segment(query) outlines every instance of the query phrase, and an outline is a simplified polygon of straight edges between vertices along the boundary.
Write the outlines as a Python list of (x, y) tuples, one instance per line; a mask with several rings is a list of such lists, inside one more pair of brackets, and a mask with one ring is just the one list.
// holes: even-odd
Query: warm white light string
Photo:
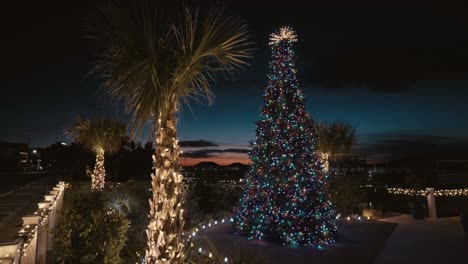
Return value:
[(51, 209), (56, 205), (57, 199), (62, 193), (66, 187), (65, 183), (61, 182), (56, 186), (59, 187), (58, 193), (54, 195), (52, 201), (46, 201), (50, 203), (48, 208), (40, 208), (34, 212), (34, 216), (39, 216), (39, 220), (37, 225), (24, 225), (19, 232), (19, 236), (24, 238), (17, 252), (22, 254), (20, 256), (26, 256), (26, 251), (28, 247), (38, 232), (39, 226), (44, 226), (48, 218), (48, 214)]
[(434, 193), (435, 196), (468, 196), (468, 188), (464, 188), (466, 189), (451, 189), (435, 190)]
[(425, 196), (429, 193), (425, 190), (408, 189), (400, 188), (387, 188), (386, 191), (390, 194), (398, 195), (415, 196)]
[[(207, 224), (200, 224), (191, 231), (193, 232), (188, 233), (188, 237), (184, 232), (183, 234), (185, 237), (185, 241), (187, 242), (198, 235), (198, 234), (211, 228), (215, 226), (231, 223), (233, 223), (234, 219), (232, 218), (227, 217), (220, 220), (209, 221)], [(209, 251), (205, 250), (204, 251), (202, 247), (199, 247), (197, 251), (199, 255), (200, 254), (206, 256), (209, 258), (213, 258), (213, 253)], [(228, 263), (229, 258), (226, 256), (224, 258), (224, 262), (222, 263)], [(194, 245), (192, 242), (190, 245), (192, 248)]]
[[(430, 192), (426, 190), (409, 189), (399, 188), (388, 188), (386, 189), (389, 194), (399, 195), (416, 196), (427, 196)], [(446, 189), (436, 190), (434, 191), (434, 195), (438, 197), (449, 197), (464, 196), (468, 196), (468, 188), (463, 188), (465, 189)]]
[[(215, 226), (220, 225), (231, 223), (233, 223), (233, 218), (224, 218), (220, 220), (211, 221), (207, 223), (198, 225), (198, 227), (195, 227), (188, 235), (184, 233), (185, 239), (186, 242), (195, 237), (200, 233), (204, 231), (206, 231)], [(208, 258), (212, 258), (213, 254), (209, 250), (205, 250), (201, 247), (200, 246), (197, 250), (198, 253), (208, 257)], [(365, 220), (365, 219), (369, 220), (372, 218), (368, 216), (367, 217), (361, 216), (354, 217), (352, 218), (349, 216), (345, 218), (348, 221), (355, 219), (359, 221)], [(228, 257), (224, 257), (224, 263), (228, 263)], [(336, 218), (336, 219), (340, 219), (341, 217), (339, 214)], [(194, 247), (194, 243), (191, 243), (190, 247)]]
[[(364, 217), (366, 216), (361, 216), (357, 215), (359, 216), (355, 217), (348, 216), (343, 219), (346, 219), (347, 221), (356, 220), (360, 221), (365, 220), (371, 220), (371, 217), (370, 216)], [(336, 217), (337, 220), (341, 219), (341, 215), (339, 213)]]

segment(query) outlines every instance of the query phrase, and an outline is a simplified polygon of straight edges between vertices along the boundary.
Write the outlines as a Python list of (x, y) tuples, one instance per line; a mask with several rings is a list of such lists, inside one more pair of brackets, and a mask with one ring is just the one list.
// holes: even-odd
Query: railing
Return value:
[(23, 221), (22, 228), (19, 232), (20, 239), (12, 243), (6, 244), (0, 244), (0, 263), (27, 264), (45, 264), (47, 252), (51, 249), (52, 234), (51, 231), (55, 226), (60, 212), (62, 208), (65, 186), (65, 182), (59, 182), (50, 193), (44, 196), (44, 201), (38, 203), (38, 208), (33, 215), (29, 215), (22, 217)]
[[(468, 203), (468, 188), (462, 189), (444, 189), (436, 190), (433, 188), (427, 188), (423, 190), (419, 189), (388, 188), (385, 191), (390, 195), (396, 198), (399, 197), (402, 203), (406, 202), (407, 203), (412, 200), (415, 201), (424, 200), (427, 207), (429, 217), (434, 218), (439, 217), (454, 216), (458, 215), (460, 211), (464, 209)], [(394, 200), (389, 202), (396, 204)], [(385, 198), (388, 200), (389, 197)]]

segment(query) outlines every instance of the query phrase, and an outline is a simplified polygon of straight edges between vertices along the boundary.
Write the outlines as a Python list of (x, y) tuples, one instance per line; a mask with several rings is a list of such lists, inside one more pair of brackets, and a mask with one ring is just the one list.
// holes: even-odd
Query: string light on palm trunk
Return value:
[(151, 176), (152, 180), (152, 184), (153, 196), (150, 200), (150, 221), (147, 230), (148, 242), (146, 252), (146, 263), (177, 263), (184, 257), (183, 253), (183, 231), (184, 221), (183, 216), (182, 175), (178, 170), (179, 147), (177, 139), (175, 113), (175, 106), (166, 118), (160, 117), (159, 125), (156, 135), (157, 143), (156, 152), (153, 156), (153, 167), (156, 168), (154, 172)]
[(104, 160), (104, 156), (105, 152), (103, 148), (98, 148), (98, 150), (96, 153), (96, 160), (93, 173), (91, 176), (92, 178), (92, 182), (91, 186), (92, 190), (101, 190), (104, 188), (105, 184), (105, 173)]

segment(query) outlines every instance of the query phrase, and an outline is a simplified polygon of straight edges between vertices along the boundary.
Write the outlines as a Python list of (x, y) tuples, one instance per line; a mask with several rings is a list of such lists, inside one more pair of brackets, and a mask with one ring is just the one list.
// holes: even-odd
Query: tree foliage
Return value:
[(363, 201), (364, 197), (362, 192), (360, 188), (360, 183), (359, 179), (351, 175), (338, 174), (331, 177), (330, 184), (329, 189), (330, 187), (331, 196), (333, 204), (336, 206), (337, 212), (347, 215), (360, 213), (360, 205)]
[(165, 9), (161, 9), (153, 3), (146, 1), (144, 5), (126, 6), (116, 1), (109, 1), (99, 7), (100, 12), (90, 18), (87, 27), (89, 37), (95, 44), (98, 49), (98, 58), (91, 73), (100, 75), (104, 80), (103, 85), (113, 98), (125, 101), (127, 111), (131, 113), (133, 124), (133, 132), (143, 128), (149, 120), (150, 125), (156, 125), (159, 117), (165, 118), (173, 106), (180, 100), (186, 100), (190, 98), (205, 97), (210, 103), (213, 97), (211, 86), (218, 72), (232, 72), (246, 65), (245, 59), (250, 56), (247, 25), (240, 19), (226, 14), (223, 9), (215, 9), (205, 12), (180, 6), (175, 13)]
[(123, 263), (119, 253), (125, 244), (127, 232), (130, 223), (121, 212), (110, 209), (109, 202), (103, 192), (92, 192), (84, 188), (75, 187), (66, 191), (63, 210), (60, 216), (57, 227), (53, 229), (53, 255), (56, 263), (99, 263), (112, 264)]
[(249, 172), (246, 174), (243, 193), (239, 206), (234, 218), (234, 226), (237, 233), (247, 236), (251, 239), (261, 239), (265, 238), (285, 244), (300, 245), (321, 245), (333, 243), (337, 228), (335, 222), (335, 213), (328, 191), (328, 174), (322, 172), (322, 165), (316, 152), (316, 138), (311, 123), (311, 119), (305, 108), (305, 97), (298, 84), (295, 65), (295, 56), (293, 44), (297, 41), (297, 37), (292, 29), (288, 27), (281, 27), (277, 33), (272, 34), (270, 40), (271, 52), (270, 71), (268, 75), (268, 85), (264, 93), (264, 104), (261, 110), (260, 120), (256, 122), (256, 139), (251, 144), (252, 150), (248, 153), (252, 161)]
[(337, 120), (331, 122), (321, 121), (314, 123), (314, 129), (318, 136), (318, 151), (322, 153), (327, 153), (333, 158), (338, 154), (342, 153), (346, 153), (350, 152), (351, 148), (356, 142), (356, 128), (348, 121)]
[(106, 118), (101, 118), (87, 119), (82, 117), (78, 117), (70, 128), (66, 129), (65, 132), (68, 135), (77, 143), (83, 144), (87, 148), (97, 153), (103, 148), (107, 153), (114, 153), (118, 151), (121, 145), (122, 140), (126, 134), (126, 125), (117, 120)]
[(115, 1), (109, 1), (100, 5), (99, 13), (91, 17), (87, 25), (89, 36), (98, 49), (98, 59), (90, 73), (99, 74), (104, 80), (103, 85), (111, 97), (125, 102), (126, 110), (130, 114), (133, 134), (142, 130), (148, 123), (155, 131), (156, 150), (153, 156), (154, 174), (151, 175), (153, 196), (150, 200), (150, 220), (148, 226), (148, 245), (145, 259), (147, 263), (178, 262), (183, 260), (181, 238), (184, 222), (182, 214), (183, 210), (183, 186), (179, 163), (179, 149), (177, 137), (177, 115), (181, 101), (202, 96), (211, 101), (212, 97), (211, 86), (217, 73), (230, 73), (246, 65), (245, 59), (250, 55), (247, 38), (247, 27), (243, 21), (228, 15), (221, 9), (214, 9), (206, 13), (184, 7), (177, 9), (177, 13), (169, 12), (165, 9), (159, 9), (155, 2), (145, 1), (143, 5), (131, 5), (127, 6)]

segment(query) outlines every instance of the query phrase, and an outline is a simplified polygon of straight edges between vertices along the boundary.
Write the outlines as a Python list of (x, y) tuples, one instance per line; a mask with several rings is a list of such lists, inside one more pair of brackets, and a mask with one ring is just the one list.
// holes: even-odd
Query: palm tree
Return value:
[(180, 263), (184, 260), (182, 237), (184, 223), (183, 214), (183, 186), (179, 163), (179, 146), (177, 136), (177, 127), (178, 113), (182, 103), (191, 98), (204, 97), (211, 103), (212, 95), (211, 86), (217, 73), (230, 73), (247, 65), (245, 61), (250, 55), (247, 27), (240, 19), (226, 15), (222, 9), (214, 9), (207, 13), (203, 13), (187, 8), (179, 8), (176, 15), (167, 15), (150, 3), (131, 9), (112, 2), (101, 6), (100, 13), (91, 19), (88, 28), (91, 38), (99, 49), (98, 60), (91, 72), (100, 75), (105, 79), (103, 85), (113, 98), (124, 101), (132, 120), (132, 135), (138, 134), (146, 125), (154, 127), (156, 148), (153, 160), (155, 171), (151, 174), (153, 195), (150, 201), (150, 219), (147, 231), (146, 263)]
[(81, 143), (87, 148), (95, 152), (96, 156), (96, 160), (93, 173), (91, 174), (92, 182), (91, 189), (99, 191), (104, 188), (105, 180), (104, 156), (106, 152), (110, 154), (117, 152), (119, 150), (122, 140), (126, 134), (126, 125), (116, 120), (103, 118), (95, 119), (87, 119), (80, 117), (78, 117), (70, 128), (66, 129), (65, 133), (71, 137), (77, 143)]
[(325, 172), (329, 171), (329, 159), (335, 159), (337, 154), (342, 154), (349, 153), (352, 147), (356, 141), (356, 129), (351, 123), (347, 121), (337, 120), (338, 121), (327, 122), (323, 121), (314, 123), (314, 127), (315, 131), (318, 136), (318, 150), (321, 156), (321, 157)]

